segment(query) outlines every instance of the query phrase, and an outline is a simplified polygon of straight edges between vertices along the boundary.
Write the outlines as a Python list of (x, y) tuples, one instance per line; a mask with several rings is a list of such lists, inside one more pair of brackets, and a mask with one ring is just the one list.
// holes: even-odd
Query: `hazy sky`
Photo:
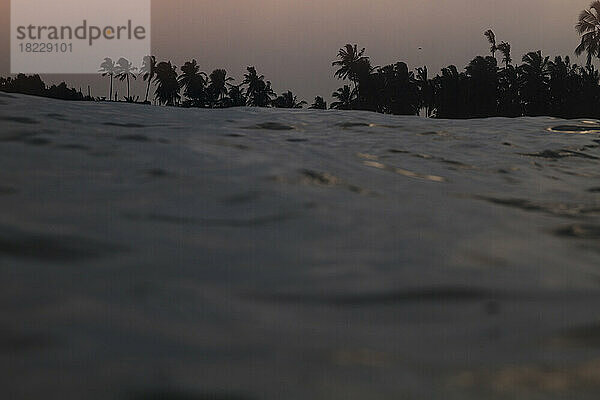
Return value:
[[(247, 65), (253, 65), (272, 82), (277, 93), (290, 88), (308, 101), (318, 94), (329, 97), (332, 91), (342, 85), (334, 79), (331, 63), (340, 47), (349, 41), (365, 47), (374, 64), (379, 65), (402, 60), (412, 67), (426, 63), (435, 73), (441, 67), (452, 63), (462, 67), (475, 55), (487, 53), (488, 46), (482, 34), (485, 29), (493, 28), (499, 40), (509, 41), (513, 47), (513, 58), (517, 61), (526, 50), (540, 49), (549, 54), (571, 54), (579, 41), (573, 27), (581, 10), (590, 4), (590, 0), (295, 0), (153, 0), (153, 21), (152, 38), (154, 52), (159, 59), (170, 59), (180, 66), (185, 59), (196, 58), (205, 71), (224, 66), (239, 81)], [(0, 0), (0, 49), (3, 55), (8, 54), (8, 0)], [(8, 56), (1, 57), (0, 72), (6, 75), (9, 66)], [(68, 79), (79, 86), (92, 78), (85, 76)], [(96, 82), (93, 86), (96, 95), (106, 88)], [(56, 80), (63, 77), (52, 77), (47, 80)]]

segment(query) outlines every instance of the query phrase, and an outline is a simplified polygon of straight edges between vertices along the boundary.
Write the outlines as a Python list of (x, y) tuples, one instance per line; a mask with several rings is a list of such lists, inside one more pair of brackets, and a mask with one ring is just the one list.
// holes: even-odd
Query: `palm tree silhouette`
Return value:
[(157, 87), (155, 91), (155, 96), (159, 104), (172, 106), (176, 104), (181, 97), (179, 93), (180, 87), (177, 77), (176, 67), (171, 64), (171, 62), (161, 62), (157, 64), (155, 80)]
[(307, 104), (306, 101), (302, 101), (298, 102), (297, 97), (291, 91), (288, 91), (281, 94), (283, 95), (278, 96), (273, 102), (274, 107), (279, 108), (285, 108), (300, 109), (304, 107), (302, 106)]
[(211, 106), (218, 106), (222, 101), (224, 97), (228, 93), (227, 86), (228, 82), (235, 80), (231, 77), (227, 77), (227, 73), (225, 69), (215, 69), (209, 76), (210, 82), (208, 86), (209, 99), (211, 103)]
[(116, 67), (116, 77), (121, 81), (126, 80), (127, 86), (127, 101), (131, 101), (130, 92), (130, 78), (136, 79), (136, 75), (133, 73), (138, 69), (133, 66), (132, 62), (122, 57), (118, 61)]
[(365, 110), (378, 111), (378, 97), (380, 97), (378, 92), (381, 87), (381, 85), (376, 84), (377, 76), (373, 73), (380, 67), (373, 67), (371, 64), (370, 59), (365, 57), (357, 62), (353, 69), (355, 94), (357, 103), (359, 103), (360, 108)]
[(248, 67), (247, 68), (247, 72), (244, 76), (244, 84), (248, 85), (248, 91), (252, 92), (257, 90), (258, 82), (258, 81), (263, 80), (264, 80), (264, 75), (259, 76), (257, 72), (255, 67), (250, 66)]
[(597, 118), (599, 118), (599, 114), (598, 110), (600, 107), (600, 89), (599, 85), (600, 77), (600, 73), (593, 64), (590, 64), (579, 68), (580, 89), (575, 92), (580, 94), (578, 101), (576, 101), (578, 113), (578, 117), (588, 117), (589, 115), (593, 115)]
[(157, 64), (155, 56), (145, 56), (143, 60), (142, 65), (140, 69), (140, 74), (142, 74), (143, 80), (148, 82), (146, 90), (144, 103), (148, 103), (148, 99), (151, 82), (154, 78), (156, 73), (156, 64)]
[(426, 66), (416, 69), (417, 73), (415, 79), (415, 81), (419, 89), (420, 104), (418, 108), (424, 109), (426, 117), (431, 117), (433, 109), (434, 97), (434, 89), (432, 81), (428, 78), (428, 70)]
[(362, 48), (359, 52), (357, 45), (346, 44), (345, 47), (341, 48), (338, 53), (337, 60), (332, 62), (332, 66), (339, 67), (334, 75), (339, 79), (344, 79), (349, 78), (356, 86), (358, 78), (357, 74), (359, 65), (369, 60), (368, 57), (364, 56), (365, 48)]
[(103, 77), (104, 76), (109, 76), (110, 81), (109, 100), (110, 101), (112, 101), (113, 83), (113, 77), (115, 76), (116, 70), (115, 62), (112, 59), (107, 57), (103, 61), (100, 66), (99, 72), (101, 72)]
[(550, 76), (549, 65), (549, 57), (543, 57), (541, 51), (530, 52), (523, 56), (523, 64), (519, 66), (521, 93), (527, 115), (535, 116), (542, 115), (547, 111), (549, 88), (549, 80)]
[(227, 97), (225, 98), (223, 103), (224, 107), (244, 107), (247, 103), (247, 99), (242, 89), (241, 88), (242, 84), (238, 85), (234, 85), (228, 84), (229, 88)]
[(433, 79), (434, 91), (434, 106), (436, 118), (463, 118), (466, 116), (465, 93), (464, 83), (467, 78), (464, 74), (459, 73), (456, 66), (451, 65), (442, 69), (442, 73)]
[(519, 82), (518, 69), (509, 64), (506, 67), (499, 71), (498, 78), (498, 115), (506, 117), (519, 117), (522, 113), (522, 109), (521, 100), (519, 92)]
[(201, 72), (196, 60), (186, 62), (181, 68), (182, 73), (178, 78), (179, 86), (184, 89), (184, 95), (189, 99), (191, 99), (191, 105), (197, 107), (204, 107), (206, 100), (206, 90), (207, 80), (205, 72)]
[(378, 68), (374, 71), (370, 66), (370, 62), (366, 61), (359, 69), (359, 85), (356, 94), (357, 98), (355, 102), (354, 108), (364, 110), (368, 110), (386, 113), (405, 115), (412, 115), (417, 114), (420, 108), (419, 89), (413, 73), (404, 62), (399, 62)]
[(581, 37), (581, 42), (575, 50), (575, 54), (578, 56), (585, 52), (587, 53), (587, 65), (591, 65), (593, 56), (600, 56), (599, 49), (600, 51), (600, 1), (595, 1), (590, 4), (589, 9), (583, 10), (580, 14), (578, 22), (575, 27), (578, 33)]
[(489, 56), (486, 57), (478, 56), (469, 63), (465, 69), (466, 77), (466, 86), (468, 95), (466, 98), (466, 102), (468, 117), (474, 117), (478, 118), (496, 115), (497, 111), (498, 68), (496, 58)]
[(561, 116), (567, 116), (573, 114), (576, 110), (577, 106), (573, 100), (577, 98), (581, 91), (577, 74), (578, 70), (577, 65), (572, 65), (569, 55), (564, 58), (557, 56), (554, 60), (549, 62), (548, 68), (549, 72), (549, 87), (551, 107), (551, 111), (552, 115)]
[(271, 103), (271, 99), (275, 96), (275, 94), (271, 87), (271, 83), (269, 81), (265, 81), (264, 75), (259, 75), (254, 67), (248, 67), (247, 72), (244, 76), (243, 84), (247, 86), (246, 93), (248, 104), (249, 106), (262, 107), (266, 107)]
[(355, 96), (355, 92), (351, 89), (349, 85), (345, 85), (332, 94), (333, 99), (334, 98), (338, 100), (331, 103), (331, 108), (341, 110), (350, 110)]
[(327, 110), (327, 104), (321, 96), (317, 96), (316, 95), (315, 100), (309, 107), (309, 109)]
[(497, 51), (498, 49), (502, 54), (502, 61), (505, 65), (507, 67), (512, 63), (511, 52), (511, 45), (507, 42), (502, 41), (497, 47)]
[(489, 30), (485, 31), (484, 34), (490, 44), (490, 51), (492, 55), (492, 57), (495, 57), (495, 54), (498, 49), (497, 45), (496, 44), (496, 37), (494, 33), (490, 28)]

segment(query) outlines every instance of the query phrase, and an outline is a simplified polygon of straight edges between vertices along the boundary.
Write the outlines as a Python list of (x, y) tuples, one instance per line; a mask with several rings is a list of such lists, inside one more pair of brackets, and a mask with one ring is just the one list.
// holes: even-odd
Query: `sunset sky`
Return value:
[[(246, 65), (253, 65), (272, 82), (277, 93), (290, 89), (309, 101), (316, 95), (330, 96), (331, 92), (342, 84), (334, 79), (331, 63), (339, 47), (349, 42), (365, 47), (374, 64), (381, 65), (401, 60), (413, 67), (426, 64), (436, 73), (442, 65), (455, 64), (462, 67), (475, 55), (488, 53), (488, 47), (482, 32), (491, 27), (499, 39), (509, 41), (513, 47), (513, 59), (519, 60), (524, 51), (540, 49), (550, 55), (571, 54), (579, 41), (573, 27), (581, 10), (590, 4), (588, 0), (370, 0), (153, 0), (153, 22), (152, 37), (154, 53), (160, 59), (172, 59), (177, 66), (187, 59), (196, 58), (206, 72), (221, 66), (240, 81)], [(9, 55), (9, 0), (0, 0), (0, 49), (3, 55)], [(92, 81), (94, 94), (100, 96), (105, 88), (96, 78), (81, 76), (68, 78), (76, 87)], [(0, 58), (0, 73), (7, 74), (9, 66), (8, 56)], [(64, 77), (51, 77), (46, 80), (53, 81)]]

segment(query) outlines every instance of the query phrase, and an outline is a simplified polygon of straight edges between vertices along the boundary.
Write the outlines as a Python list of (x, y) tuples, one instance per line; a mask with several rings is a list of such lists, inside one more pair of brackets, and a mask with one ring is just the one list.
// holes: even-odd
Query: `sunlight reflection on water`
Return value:
[[(553, 132), (567, 133), (582, 134), (596, 133), (600, 133), (600, 126), (588, 126), (566, 125), (561, 125), (559, 126), (551, 127), (546, 130)], [(583, 123), (590, 124), (596, 124), (596, 122), (590, 121), (583, 121)]]

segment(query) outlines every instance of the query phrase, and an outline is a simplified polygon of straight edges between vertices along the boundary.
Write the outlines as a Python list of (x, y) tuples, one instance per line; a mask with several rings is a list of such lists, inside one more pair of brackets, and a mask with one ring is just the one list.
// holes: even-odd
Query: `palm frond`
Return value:
[(597, 1), (593, 1), (590, 6), (590, 10), (594, 10), (596, 13), (596, 15), (600, 15), (600, 1), (596, 0)]
[(484, 32), (484, 34), (488, 40), (490, 44), (494, 45), (496, 44), (496, 40), (494, 32), (492, 30), (488, 30)]

